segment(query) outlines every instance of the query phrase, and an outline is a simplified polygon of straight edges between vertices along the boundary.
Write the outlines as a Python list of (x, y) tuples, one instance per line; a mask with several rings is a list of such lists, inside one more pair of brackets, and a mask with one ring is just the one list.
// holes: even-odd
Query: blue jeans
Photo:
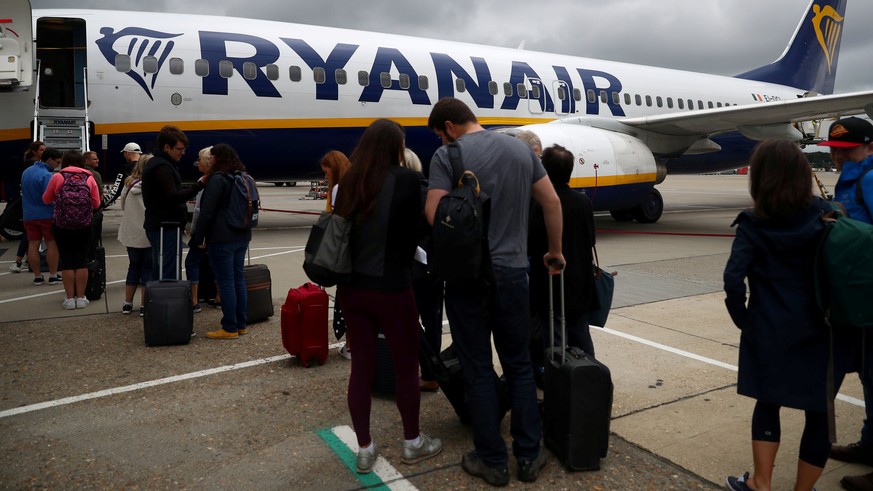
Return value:
[(491, 340), (492, 333), (495, 347), (509, 385), (512, 401), (510, 433), (513, 438), (513, 454), (519, 461), (535, 459), (539, 455), (542, 436), (542, 422), (537, 403), (535, 382), (531, 368), (529, 349), (531, 325), (527, 268), (507, 268), (494, 266), (495, 286), (487, 290), (476, 282), (463, 282), (451, 281), (446, 283), (445, 304), (455, 347), (464, 375), (466, 397), (470, 410), (476, 452), (487, 466), (505, 468), (508, 461), (506, 445), (500, 433), (499, 406), (493, 370)]
[(127, 252), (129, 260), (129, 264), (125, 284), (134, 286), (139, 285), (145, 285), (146, 282), (152, 279), (152, 253), (151, 248), (138, 248), (128, 247)]
[(184, 262), (186, 271), (186, 276), (189, 282), (193, 285), (199, 284), (200, 272), (200, 264), (206, 250), (198, 247), (190, 247)]
[(161, 256), (161, 228), (145, 228), (146, 234), (151, 246), (152, 254), (152, 263), (153, 267), (151, 280), (157, 280), (161, 279), (161, 273), (163, 279), (181, 279), (181, 277), (177, 277), (177, 269), (181, 269), (179, 266), (179, 261), (182, 244), (182, 236), (181, 229), (172, 227), (164, 228), (163, 239), (163, 262)]
[(246, 327), (247, 313), (247, 290), (244, 275), (244, 261), (249, 243), (248, 239), (236, 241), (215, 243), (208, 244), (207, 248), (210, 262), (221, 297), (221, 307), (222, 311), (221, 328), (229, 332), (235, 332)]

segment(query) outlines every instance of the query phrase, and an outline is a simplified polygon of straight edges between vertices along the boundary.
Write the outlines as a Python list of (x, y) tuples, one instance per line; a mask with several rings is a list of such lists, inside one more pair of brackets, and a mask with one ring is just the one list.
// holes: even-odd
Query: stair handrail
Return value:
[(33, 137), (33, 141), (41, 140), (39, 133), (38, 117), (39, 115), (40, 88), (41, 70), (41, 60), (37, 58), (36, 60), (36, 76), (34, 106)]
[(89, 146), (89, 137), (90, 133), (89, 128), (89, 120), (88, 109), (89, 105), (88, 88), (88, 82), (87, 67), (83, 67), (84, 106), (84, 126), (82, 130), (82, 138), (84, 142), (84, 148), (83, 152), (87, 152), (90, 151)]

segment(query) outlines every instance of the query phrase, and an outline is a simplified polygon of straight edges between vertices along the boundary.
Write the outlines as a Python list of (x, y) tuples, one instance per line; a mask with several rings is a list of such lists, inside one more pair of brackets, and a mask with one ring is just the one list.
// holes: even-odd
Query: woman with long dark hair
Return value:
[(348, 404), (359, 447), (357, 458), (357, 472), (370, 473), (377, 454), (370, 432), (371, 387), (375, 371), (376, 344), (379, 331), (383, 333), (388, 344), (396, 371), (396, 401), (403, 425), (404, 441), (401, 462), (411, 464), (435, 456), (442, 450), (441, 441), (421, 433), (419, 427), (420, 390), (418, 380), (418, 351), (420, 331), (411, 277), (412, 262), (420, 235), (418, 225), (423, 211), (418, 173), (400, 166), (406, 137), (403, 128), (393, 121), (381, 119), (369, 125), (351, 156), (351, 166), (340, 184), (334, 212), (352, 220), (351, 246), (353, 270), (350, 282), (339, 286), (338, 297), (342, 306), (347, 327), (346, 335), (355, 348), (348, 388)]
[[(811, 490), (824, 469), (830, 449), (826, 411), (827, 398), (826, 383), (831, 340), (815, 298), (813, 267), (817, 246), (824, 228), (820, 215), (830, 206), (812, 194), (812, 176), (809, 162), (794, 142), (772, 140), (759, 143), (750, 160), (750, 191), (755, 207), (739, 214), (733, 225), (738, 226), (730, 257), (724, 272), (725, 303), (732, 320), (741, 331), (737, 393), (756, 399), (751, 425), (754, 472), (740, 477), (727, 477), (727, 485), (734, 490), (769, 490), (776, 456), (780, 443), (780, 407), (789, 407), (805, 411), (806, 422), (801, 439), (794, 490)], [(747, 302), (746, 279), (749, 286), (749, 297)]]
[(241, 335), (247, 334), (247, 293), (244, 275), (244, 260), (251, 238), (251, 228), (242, 229), (231, 227), (228, 221), (230, 197), (230, 192), (235, 192), (233, 175), (246, 170), (235, 150), (227, 144), (218, 144), (211, 147), (212, 169), (200, 201), (200, 212), (189, 243), (190, 247), (206, 248), (221, 298), (222, 319), (220, 328), (206, 333), (206, 337), (214, 339), (236, 339)]

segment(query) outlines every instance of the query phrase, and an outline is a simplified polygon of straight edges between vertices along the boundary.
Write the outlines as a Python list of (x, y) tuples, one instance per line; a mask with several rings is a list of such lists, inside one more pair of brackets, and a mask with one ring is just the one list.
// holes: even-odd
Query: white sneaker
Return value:
[(77, 309), (83, 309), (87, 307), (89, 305), (90, 301), (85, 297), (75, 298), (75, 305)]
[(77, 308), (76, 299), (74, 298), (66, 298), (63, 302), (63, 308), (67, 310), (74, 310)]
[(345, 344), (338, 349), (338, 353), (344, 358), (348, 360), (351, 360), (351, 353), (350, 349), (348, 349), (346, 344)]
[(20, 262), (15, 262), (11, 265), (10, 266), (10, 270), (14, 273), (20, 273), (22, 270), (22, 263)]

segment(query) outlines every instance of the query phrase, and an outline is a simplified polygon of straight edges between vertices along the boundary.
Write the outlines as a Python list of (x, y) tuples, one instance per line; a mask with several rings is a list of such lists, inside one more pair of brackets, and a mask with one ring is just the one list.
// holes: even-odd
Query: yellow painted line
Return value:
[(586, 187), (598, 187), (615, 186), (655, 182), (657, 177), (656, 173), (646, 173), (642, 174), (622, 175), (617, 176), (613, 175), (599, 176), (595, 178), (594, 176), (586, 177), (575, 177), (570, 179), (570, 187), (577, 188)]
[(0, 130), (0, 141), (9, 141), (27, 139), (31, 138), (31, 133), (29, 128), (15, 128), (13, 129), (8, 129)]

